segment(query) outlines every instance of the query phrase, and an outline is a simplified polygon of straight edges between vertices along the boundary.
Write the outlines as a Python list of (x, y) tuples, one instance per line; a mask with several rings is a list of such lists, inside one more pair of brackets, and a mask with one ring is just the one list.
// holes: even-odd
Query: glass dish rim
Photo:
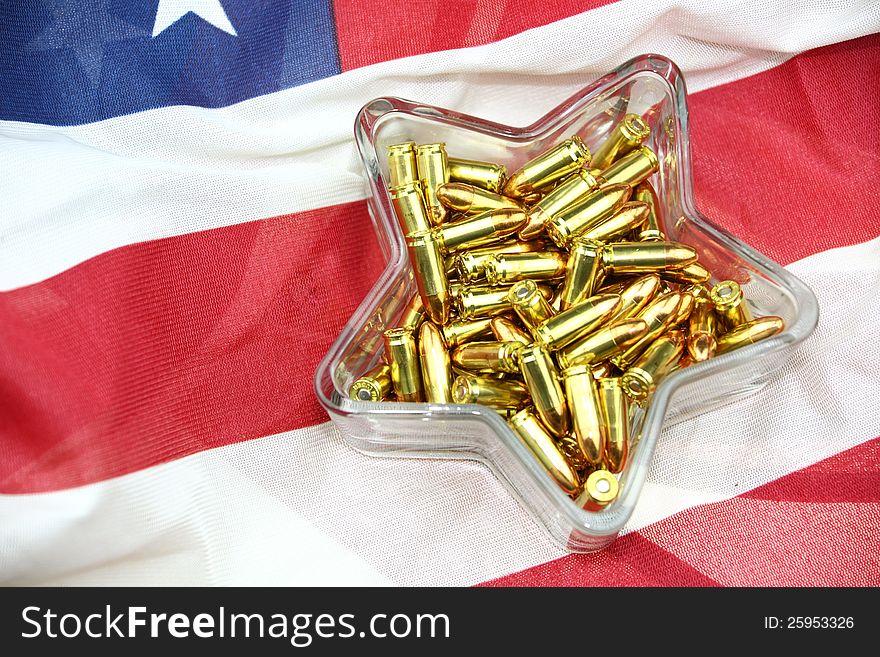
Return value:
[[(368, 175), (372, 167), (378, 167), (378, 157), (372, 142), (376, 129), (390, 114), (408, 115), (515, 142), (531, 142), (629, 78), (647, 73), (659, 77), (668, 87), (674, 102), (675, 152), (680, 164), (677, 171), (682, 213), (720, 245), (733, 252), (796, 299), (796, 314), (779, 335), (675, 372), (660, 382), (646, 411), (638, 455), (617, 500), (601, 512), (585, 511), (563, 492), (512, 431), (502, 417), (492, 409), (474, 404), (380, 403), (349, 400), (345, 391), (336, 389), (339, 403), (325, 393), (323, 382), (329, 378), (335, 390), (332, 366), (364, 324), (362, 319), (372, 313), (408, 265), (403, 237), (392, 217), (374, 218), (374, 229), (379, 230), (380, 222), (392, 251), (386, 253), (387, 265), (318, 365), (314, 380), (315, 395), (328, 414), (381, 417), (391, 420), (417, 417), (459, 420), (467, 418), (486, 424), (517, 457), (571, 525), (586, 533), (602, 536), (619, 532), (631, 516), (645, 482), (672, 395), (682, 385), (733, 368), (748, 359), (762, 358), (804, 342), (818, 323), (818, 302), (809, 287), (787, 270), (707, 219), (696, 207), (691, 166), (685, 77), (673, 62), (663, 55), (648, 54), (635, 57), (590, 83), (526, 127), (513, 127), (450, 110), (390, 96), (370, 100), (359, 112), (355, 121), (355, 139), (373, 199), (387, 192), (378, 186), (378, 176)], [(466, 456), (485, 463), (503, 479), (507, 479), (496, 465), (475, 451)], [(449, 458), (448, 454), (408, 451), (406, 456)], [(657, 425), (653, 432), (646, 428)]]

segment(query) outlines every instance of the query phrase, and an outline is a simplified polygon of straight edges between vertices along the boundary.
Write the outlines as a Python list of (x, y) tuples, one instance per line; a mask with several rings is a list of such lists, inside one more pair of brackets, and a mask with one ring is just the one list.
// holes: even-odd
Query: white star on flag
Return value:
[(232, 35), (237, 36), (236, 32), (219, 0), (160, 0), (152, 33), (152, 37), (155, 37), (189, 13), (193, 13), (217, 28)]

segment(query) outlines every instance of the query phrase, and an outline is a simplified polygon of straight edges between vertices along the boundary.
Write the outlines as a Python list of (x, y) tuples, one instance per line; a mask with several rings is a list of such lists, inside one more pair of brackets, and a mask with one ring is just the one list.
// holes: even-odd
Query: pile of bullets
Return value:
[(660, 202), (649, 178), (660, 168), (656, 154), (644, 144), (651, 131), (640, 115), (627, 114), (593, 155), (576, 135), (527, 162), (509, 178), (503, 165), (448, 157), (444, 144), (401, 143), (389, 147), (389, 192), (407, 247), (418, 291), (393, 329), (384, 332), (384, 361), (353, 383), (349, 394), (355, 400), (479, 404), (496, 409), (567, 494), (585, 509), (599, 510), (615, 499), (630, 450), (629, 405), (648, 401), (660, 380), (672, 371), (770, 336), (783, 329), (783, 321), (775, 316), (752, 319), (738, 282), (726, 279), (710, 286), (712, 276), (689, 245), (665, 240)]

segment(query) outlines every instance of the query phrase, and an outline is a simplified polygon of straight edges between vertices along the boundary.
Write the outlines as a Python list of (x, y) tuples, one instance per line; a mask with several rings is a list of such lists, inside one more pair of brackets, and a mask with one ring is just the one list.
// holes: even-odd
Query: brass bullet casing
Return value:
[(570, 416), (558, 373), (547, 350), (538, 345), (520, 346), (519, 357), (520, 368), (526, 387), (531, 395), (534, 406), (545, 427), (554, 435), (560, 437), (568, 432), (570, 425)]
[(573, 431), (585, 460), (593, 467), (600, 465), (603, 459), (606, 441), (605, 428), (601, 417), (597, 387), (589, 365), (577, 365), (562, 371), (566, 397), (570, 412)]
[(506, 166), (495, 163), (448, 157), (449, 180), (460, 183), (464, 183), (488, 190), (500, 194), (507, 177), (507, 171)]
[(691, 285), (683, 291), (689, 292), (697, 299), (703, 299), (710, 300), (710, 288), (705, 283), (699, 282)]
[(460, 319), (467, 320), (483, 317), (490, 317), (510, 311), (511, 307), (507, 297), (509, 288), (496, 288), (484, 286), (475, 286), (463, 289), (457, 299), (457, 305)]
[(441, 328), (442, 334), (448, 348), (453, 348), (470, 341), (477, 337), (489, 334), (491, 329), (489, 317), (473, 320), (458, 320), (450, 322)]
[(690, 292), (682, 291), (679, 306), (676, 311), (675, 316), (670, 323), (670, 327), (674, 327), (679, 325), (688, 320), (695, 306), (695, 298)]
[(659, 169), (659, 162), (654, 152), (646, 146), (641, 146), (619, 159), (603, 170), (601, 174), (608, 184), (625, 184), (633, 187), (644, 181)]
[(644, 229), (638, 234), (638, 241), (665, 241), (665, 235), (662, 229), (662, 224), (661, 207), (655, 190), (651, 183), (646, 180), (639, 184), (635, 189), (632, 196), (633, 200), (647, 204), (649, 208), (649, 212)]
[(604, 279), (601, 252), (603, 247), (601, 242), (576, 236), (572, 241), (568, 259), (566, 265), (565, 278), (560, 297), (560, 310), (566, 310), (592, 296)]
[(448, 321), (452, 299), (438, 242), (435, 237), (433, 231), (422, 231), (407, 235), (406, 240), (410, 259), (419, 293), (423, 302), (427, 315), (435, 324), (442, 325)]
[(681, 269), (669, 270), (664, 270), (661, 274), (665, 280), (681, 284), (695, 284), (707, 282), (711, 276), (710, 272), (699, 262), (694, 262)]
[(620, 377), (607, 377), (598, 380), (598, 391), (599, 405), (606, 438), (603, 462), (606, 469), (612, 473), (620, 473), (624, 468), (628, 459), (629, 447), (629, 432), (627, 399), (622, 386)]
[(675, 269), (680, 269), (697, 261), (697, 252), (691, 247), (680, 243), (670, 242), (617, 242), (607, 245), (603, 251), (603, 266), (608, 274), (636, 274)]
[(634, 114), (627, 114), (615, 126), (605, 140), (593, 155), (591, 166), (604, 169), (622, 156), (639, 147), (650, 136), (650, 128), (640, 115)]
[(532, 336), (520, 328), (511, 320), (505, 317), (493, 317), (490, 321), (490, 328), (496, 340), (503, 341), (512, 341), (521, 343), (527, 345), (533, 342)]
[(434, 231), (440, 244), (441, 252), (445, 254), (450, 252), (473, 248), (499, 241), (515, 232), (525, 222), (525, 213), (519, 210), (509, 209), (500, 209), (487, 212), (453, 223), (446, 224)]
[(613, 474), (602, 468), (591, 473), (585, 481), (583, 490), (576, 499), (576, 503), (583, 509), (591, 511), (600, 511), (613, 501), (617, 497), (619, 490), (619, 483)]
[[(493, 317), (513, 310), (508, 298), (510, 287), (471, 286), (462, 289), (455, 297), (460, 318), (465, 320), (483, 317)], [(545, 300), (552, 298), (553, 292), (549, 286), (540, 284), (536, 287)]]
[(507, 298), (510, 305), (528, 329), (534, 331), (540, 323), (553, 316), (554, 312), (549, 303), (544, 297), (535, 282), (531, 280), (523, 280), (512, 285), (508, 292)]
[(784, 327), (784, 321), (778, 316), (764, 316), (740, 325), (719, 337), (717, 343), (716, 356), (756, 342), (779, 333)]
[(620, 292), (621, 304), (614, 318), (615, 320), (630, 318), (637, 316), (657, 297), (662, 285), (660, 277), (656, 274), (649, 274), (640, 277), (629, 284)]
[(653, 393), (661, 378), (678, 363), (684, 349), (684, 334), (680, 331), (670, 331), (654, 341), (624, 373), (621, 379), (621, 383), (626, 394), (635, 401), (640, 402), (644, 400)]
[(384, 332), (385, 352), (390, 367), (392, 384), (398, 400), (404, 402), (417, 402), (424, 401), (424, 396), (419, 359), (415, 338), (411, 330), (399, 328), (393, 328)]
[(497, 254), (491, 257), (485, 268), (486, 279), (490, 285), (509, 284), (526, 279), (537, 280), (550, 280), (562, 278), (566, 271), (566, 258), (560, 252), (535, 252), (533, 253), (507, 254)]
[(580, 479), (552, 437), (547, 431), (532, 408), (526, 408), (516, 414), (507, 421), (515, 433), (537, 458), (562, 489), (569, 495), (574, 495), (580, 487)]
[(451, 388), (452, 373), (450, 357), (441, 330), (432, 322), (428, 321), (423, 323), (420, 329), (418, 343), (423, 385), (426, 401), (430, 403), (448, 403), (452, 401)]
[(497, 409), (520, 408), (529, 401), (529, 393), (523, 384), (517, 381), (496, 379), (471, 375), (460, 375), (454, 381), (452, 390), (453, 402), (461, 404), (475, 403), (486, 405)]
[(590, 154), (588, 149), (579, 137), (573, 135), (571, 138), (551, 148), (525, 164), (510, 177), (504, 187), (504, 195), (512, 198), (521, 199), (530, 195), (534, 192), (546, 190), (556, 182), (565, 178), (590, 162)]
[(604, 183), (602, 186), (590, 193), (575, 205), (564, 209), (552, 217), (545, 225), (545, 231), (557, 246), (564, 248), (568, 247), (575, 235), (620, 210), (629, 199), (632, 190), (629, 186), (618, 184), (609, 185)]
[(519, 355), (523, 346), (520, 342), (474, 341), (457, 347), (452, 354), (452, 362), (457, 366), (470, 372), (515, 373), (520, 372)]
[(609, 362), (605, 361), (591, 364), (591, 369), (594, 379), (598, 380), (602, 378), (606, 378), (611, 376), (613, 371), (613, 365)]
[(643, 319), (632, 319), (618, 320), (577, 341), (570, 344), (557, 352), (557, 362), (561, 368), (567, 368), (579, 364), (593, 364), (610, 358), (620, 353), (647, 333), (648, 325)]
[(614, 314), (620, 303), (620, 295), (596, 295), (545, 320), (536, 326), (533, 332), (537, 343), (553, 351), (558, 350), (587, 335), (593, 331)]
[(648, 207), (645, 203), (627, 202), (620, 210), (598, 223), (586, 228), (577, 236), (603, 242), (607, 242), (628, 236), (631, 232), (638, 229), (645, 224), (649, 213)]
[(716, 331), (717, 322), (713, 302), (709, 299), (702, 297), (696, 297), (694, 308), (689, 318), (689, 334), (687, 342), (687, 350), (694, 362), (702, 362), (714, 356), (717, 344)]
[(556, 440), (558, 446), (568, 461), (575, 470), (587, 470), (590, 466), (580, 448), (576, 437), (570, 434), (561, 437)]
[(529, 209), (527, 223), (518, 231), (519, 238), (525, 240), (531, 239), (543, 232), (544, 226), (554, 215), (568, 207), (573, 206), (593, 190), (599, 187), (602, 179), (594, 177), (587, 169), (579, 169), (550, 191)]
[(504, 209), (510, 209), (526, 211), (520, 203), (492, 191), (464, 183), (451, 182), (438, 187), (437, 194), (440, 202), (450, 209), (470, 215), (479, 214), (490, 211)]
[(397, 327), (410, 329), (415, 334), (421, 324), (425, 319), (427, 313), (420, 295), (416, 293), (404, 309), (397, 323)]
[(384, 400), (390, 395), (393, 390), (393, 386), (391, 378), (391, 367), (385, 363), (380, 363), (362, 376), (355, 380), (349, 390), (349, 396), (352, 400), (359, 401), (371, 401), (376, 402)]
[(514, 241), (500, 243), (496, 245), (465, 251), (456, 255), (456, 265), (460, 279), (465, 283), (469, 284), (484, 276), (486, 265), (492, 256), (502, 253), (523, 253), (540, 252), (544, 250), (545, 243), (542, 239), (529, 242), (522, 242)]
[(421, 184), (417, 181), (403, 184), (389, 189), (393, 207), (402, 231), (406, 235), (417, 232), (427, 231), (431, 226), (424, 200)]
[(620, 370), (626, 370), (657, 338), (668, 330), (677, 316), (677, 311), (681, 301), (680, 293), (671, 292), (663, 295), (653, 301), (637, 316), (647, 323), (647, 331), (642, 337), (633, 343), (622, 353), (610, 359)]
[(421, 144), (416, 148), (416, 155), (418, 175), (424, 191), (425, 204), (432, 227), (442, 225), (446, 218), (447, 209), (439, 200), (437, 193), (439, 186), (449, 182), (449, 171), (447, 154), (443, 143)]
[(387, 150), (388, 154), (389, 172), (389, 188), (394, 188), (399, 186), (418, 182), (418, 176), (416, 163), (415, 146), (414, 142), (410, 141), (389, 146)]
[(723, 327), (728, 331), (753, 320), (752, 316), (746, 304), (743, 292), (739, 284), (732, 280), (726, 280), (718, 283), (711, 290), (710, 297), (714, 303), (717, 315)]
[(537, 203), (544, 195), (540, 192), (534, 192), (524, 196), (518, 200), (526, 207), (530, 207)]

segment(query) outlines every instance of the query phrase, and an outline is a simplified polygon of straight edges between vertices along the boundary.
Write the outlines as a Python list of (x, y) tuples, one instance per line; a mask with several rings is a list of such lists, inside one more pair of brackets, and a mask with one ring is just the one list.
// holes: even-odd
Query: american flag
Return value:
[[(767, 1), (635, 0), (618, 1), (294, 0), (4, 0), (0, 10), (0, 580), (7, 584), (750, 585), (880, 585), (880, 353), (876, 337), (880, 318), (880, 36), (880, 6), (874, 0)], [(638, 507), (621, 538), (597, 555), (566, 555), (549, 540), (486, 467), (475, 462), (376, 459), (357, 453), (339, 435), (313, 396), (312, 381), (317, 363), (385, 266), (366, 209), (366, 190), (351, 127), (358, 108), (376, 96), (395, 95), (513, 125), (530, 123), (598, 76), (644, 51), (668, 55), (687, 78), (697, 205), (710, 219), (796, 273), (816, 292), (822, 312), (818, 328), (770, 385), (752, 397), (672, 427), (662, 437)]]

